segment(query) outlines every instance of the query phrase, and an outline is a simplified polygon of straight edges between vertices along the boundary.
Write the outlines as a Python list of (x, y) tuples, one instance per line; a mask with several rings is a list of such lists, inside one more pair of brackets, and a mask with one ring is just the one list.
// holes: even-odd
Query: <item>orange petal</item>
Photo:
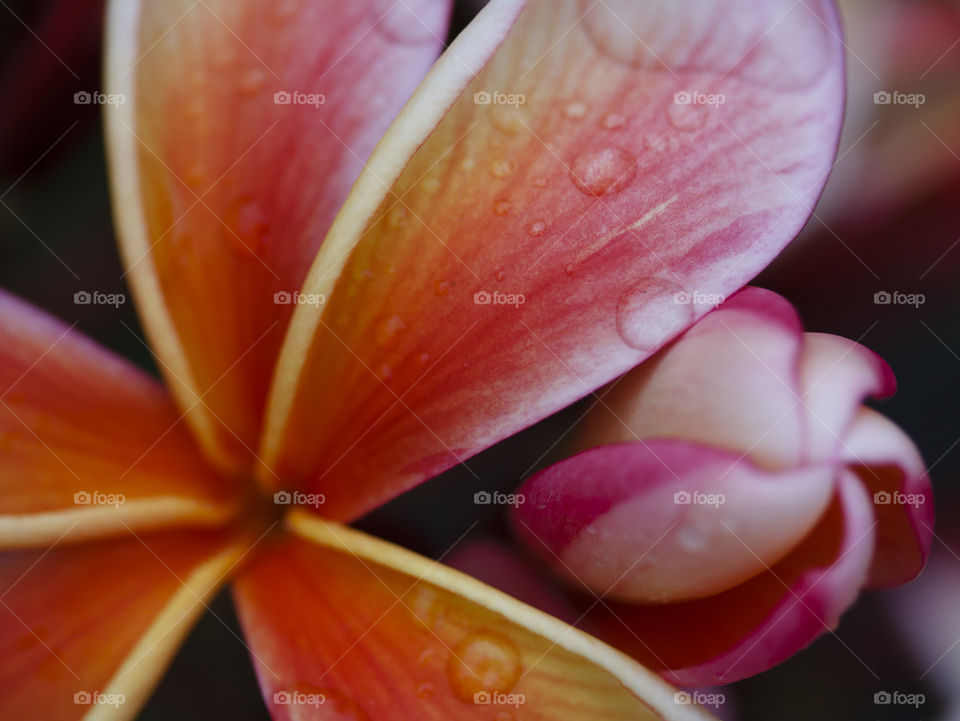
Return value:
[(342, 3), (293, 0), (225, 0), (150, 2), (118, 0), (111, 4), (108, 21), (107, 89), (126, 101), (106, 111), (115, 210), (123, 256), (147, 331), (177, 399), (212, 459), (231, 469), (248, 465), (260, 431), (262, 409), (278, 349), (308, 266), (363, 163), (393, 117), (436, 57), (445, 35), (449, 1), (395, 3), (391, 0), (357, 0)]
[(168, 532), (168, 533), (43, 550), (6, 552), (0, 556), (0, 717), (11, 720), (36, 719), (63, 721), (84, 718), (133, 719), (208, 600), (250, 544), (231, 532)]
[(295, 535), (281, 540), (254, 561), (237, 580), (235, 594), (241, 621), (256, 658), (262, 691), (275, 721), (450, 719), (485, 721), (516, 719), (710, 719), (694, 706), (675, 704), (673, 690), (639, 665), (594, 639), (467, 576), (377, 539), (301, 512), (294, 512), (288, 522)]
[(0, 292), (0, 547), (44, 546), (54, 542), (69, 528), (71, 540), (173, 525), (208, 525), (222, 523), (235, 512), (241, 499), (239, 487), (208, 469), (167, 393), (154, 379), (62, 323), (10, 295)]
[(307, 307), (297, 309), (279, 365), (265, 432), (264, 461), (283, 477), (327, 494), (326, 514), (349, 519), (583, 396), (641, 361), (746, 282), (771, 260), (803, 225), (830, 169), (842, 112), (842, 55), (835, 14), (828, 2), (723, 0), (719, 2), (529, 0), (515, 22), (518, 2), (494, 0), (442, 57), (376, 151), (319, 253), (304, 290), (329, 296), (321, 314)]

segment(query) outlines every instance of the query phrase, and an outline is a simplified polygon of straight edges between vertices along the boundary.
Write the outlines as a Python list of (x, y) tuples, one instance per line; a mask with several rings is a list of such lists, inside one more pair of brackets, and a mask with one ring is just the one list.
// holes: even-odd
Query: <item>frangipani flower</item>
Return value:
[(436, 0), (115, 1), (109, 6), (106, 93), (124, 100), (104, 107), (120, 247), (150, 343), (169, 390), (52, 319), (6, 295), (0, 302), (0, 378), (3, 383), (0, 541), (12, 551), (4, 557), (0, 716), (49, 719), (131, 717), (142, 703), (205, 602), (229, 577), (265, 697), (275, 719), (491, 718), (486, 701), (525, 701), (524, 718), (703, 719), (695, 707), (674, 704), (671, 689), (626, 656), (463, 575), (341, 525), (581, 396), (641, 362), (710, 309), (698, 294), (730, 294), (766, 265), (801, 228), (830, 168), (840, 124), (843, 66), (836, 12), (829, 2), (604, 2), (493, 0), (445, 52), (387, 130), (387, 125), (439, 51), (449, 6)]
[(889, 587), (913, 579), (923, 568), (932, 541), (933, 497), (924, 464), (911, 440), (889, 420), (861, 403), (865, 397), (892, 394), (895, 380), (885, 361), (858, 344), (840, 337), (804, 332), (789, 303), (769, 291), (751, 288), (741, 291), (649, 361), (617, 382), (586, 418), (577, 446), (588, 449), (539, 473), (522, 487), (527, 502), (515, 514), (517, 529), (529, 547), (576, 584), (611, 600), (591, 605), (586, 626), (680, 684), (711, 685), (750, 676), (784, 660), (833, 627), (863, 587)]

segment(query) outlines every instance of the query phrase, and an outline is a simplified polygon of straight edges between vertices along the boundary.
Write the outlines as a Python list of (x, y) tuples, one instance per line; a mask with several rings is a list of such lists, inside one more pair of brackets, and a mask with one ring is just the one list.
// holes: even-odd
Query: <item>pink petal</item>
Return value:
[(761, 573), (787, 556), (818, 522), (834, 494), (834, 469), (824, 466), (780, 472), (765, 471), (736, 454), (696, 444), (661, 439), (595, 448), (548, 468), (521, 487), (527, 501), (514, 514), (515, 526), (525, 543), (576, 584), (619, 600), (659, 603), (702, 598), (721, 593)]
[(857, 478), (848, 473), (840, 481), (837, 497), (825, 516), (800, 547), (764, 574), (719, 596), (686, 603), (654, 606), (608, 602), (593, 611), (587, 621), (601, 637), (653, 667), (662, 668), (668, 678), (681, 685), (704, 686), (735, 681), (776, 666), (837, 625), (841, 614), (852, 604), (866, 580), (874, 550), (874, 520), (872, 502)]
[[(835, 12), (828, 2), (702, 2), (588, 3), (530, 0), (514, 24), (515, 3), (494, 1), (443, 57), (377, 150), (319, 254), (304, 288), (330, 295), (322, 314), (300, 308), (279, 364), (262, 455), (284, 477), (323, 490), (334, 517), (351, 518), (581, 397), (646, 358), (714, 306), (704, 295), (731, 295), (771, 260), (802, 226), (830, 168), (841, 115), (842, 57)], [(725, 95), (719, 107), (684, 103), (686, 91)], [(483, 103), (493, 91), (527, 98), (524, 104)], [(491, 45), (500, 45), (490, 61), (477, 55)], [(482, 303), (496, 291), (504, 302)]]
[(913, 443), (905, 433), (885, 417), (868, 408), (861, 408), (844, 440), (843, 450), (845, 458), (858, 474), (874, 500), (874, 511), (878, 520), (876, 545), (877, 551), (871, 571), (870, 586), (885, 587), (899, 585), (916, 577), (924, 567), (933, 541), (934, 509), (932, 488), (923, 460)]
[(675, 343), (613, 384), (611, 389), (591, 411), (576, 442), (578, 449), (647, 437), (680, 438), (744, 453), (761, 465), (780, 468), (792, 465), (803, 459), (804, 438), (803, 415), (799, 397), (798, 364), (804, 337), (799, 319), (789, 303), (774, 293), (756, 288), (747, 288), (705, 317)]

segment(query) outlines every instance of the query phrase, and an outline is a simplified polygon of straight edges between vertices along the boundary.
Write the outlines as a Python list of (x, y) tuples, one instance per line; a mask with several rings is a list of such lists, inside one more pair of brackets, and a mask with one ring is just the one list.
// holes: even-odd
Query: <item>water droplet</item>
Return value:
[(266, 72), (260, 68), (253, 68), (244, 73), (240, 80), (239, 85), (241, 91), (248, 94), (254, 93), (262, 87), (266, 79)]
[(467, 157), (462, 160), (460, 164), (460, 168), (465, 171), (471, 171), (475, 166), (475, 159), (471, 157)]
[(447, 295), (452, 285), (451, 281), (445, 280), (438, 280), (435, 285), (435, 293), (438, 297), (442, 297)]
[(506, 274), (504, 270), (498, 270), (495, 275), (495, 279), (499, 282), (501, 282), (506, 278)]
[(605, 129), (612, 130), (620, 129), (626, 126), (627, 120), (625, 116), (617, 113), (609, 113), (602, 119), (602, 125)]
[(430, 194), (435, 194), (439, 192), (442, 186), (441, 181), (436, 178), (427, 178), (423, 183), (423, 187), (424, 191)]
[(480, 692), (495, 693), (504, 693), (512, 689), (519, 679), (522, 669), (521, 655), (517, 645), (509, 638), (501, 633), (488, 630), (483, 630), (469, 634), (457, 644), (448, 658), (447, 675), (452, 690), (457, 697), (468, 702), (473, 702), (475, 694)]
[(417, 697), (423, 699), (429, 699), (433, 697), (434, 693), (434, 686), (429, 682), (422, 682), (417, 685), (416, 692)]
[(586, 105), (580, 102), (571, 102), (566, 105), (564, 109), (564, 115), (571, 120), (580, 120), (586, 115), (587, 109)]
[(508, 214), (512, 207), (512, 203), (506, 199), (499, 199), (493, 203), (493, 212), (499, 216), (504, 216)]
[(406, 330), (407, 326), (403, 319), (398, 315), (393, 315), (380, 326), (376, 334), (377, 343), (383, 347), (392, 347), (398, 342), (403, 331)]
[(185, 178), (186, 182), (193, 188), (197, 188), (202, 185), (205, 178), (204, 168), (201, 163), (198, 162), (193, 164), (187, 172)]
[(382, 363), (379, 368), (377, 372), (377, 377), (384, 383), (390, 383), (393, 379), (394, 375), (391, 366), (385, 363)]
[(565, 273), (569, 276), (573, 276), (575, 268), (573, 264), (568, 264), (565, 268)]
[(509, 135), (516, 135), (522, 131), (528, 123), (527, 119), (523, 110), (518, 107), (506, 105), (497, 105), (492, 108), (491, 113), (491, 120), (495, 127)]
[(443, 615), (443, 609), (438, 592), (427, 585), (420, 584), (412, 593), (409, 609), (416, 619), (429, 628), (435, 628), (439, 623)]
[(409, 216), (409, 211), (404, 207), (400, 205), (397, 205), (389, 211), (387, 218), (388, 227), (395, 230), (401, 228), (406, 222)]
[(570, 175), (577, 188), (587, 194), (597, 196), (611, 195), (623, 191), (633, 180), (636, 173), (636, 159), (631, 154), (619, 147), (612, 146), (586, 151), (577, 156), (572, 163)]
[(678, 302), (678, 297), (684, 290), (674, 283), (658, 278), (647, 278), (640, 281), (622, 294), (618, 301), (616, 311), (616, 325), (619, 334), (626, 344), (639, 350), (650, 351), (658, 348), (693, 322), (695, 309), (688, 303)]
[(697, 104), (679, 104), (672, 101), (667, 110), (668, 117), (671, 124), (679, 130), (686, 132), (694, 132), (700, 130), (706, 124), (708, 110), (705, 106)]
[(537, 220), (528, 226), (527, 231), (528, 234), (533, 237), (540, 237), (544, 232), (546, 228), (546, 224), (541, 220)]
[(513, 174), (516, 168), (515, 163), (511, 160), (504, 158), (500, 158), (492, 161), (489, 168), (491, 176), (501, 179), (506, 178)]
[(418, 665), (425, 666), (431, 663), (437, 656), (437, 652), (434, 648), (428, 647), (421, 651), (418, 657)]
[(230, 44), (224, 43), (221, 48), (214, 56), (213, 61), (214, 66), (220, 69), (225, 69), (235, 62), (237, 55), (236, 49)]
[(533, 186), (541, 189), (547, 187), (549, 182), (547, 177), (542, 176), (534, 178), (532, 182)]

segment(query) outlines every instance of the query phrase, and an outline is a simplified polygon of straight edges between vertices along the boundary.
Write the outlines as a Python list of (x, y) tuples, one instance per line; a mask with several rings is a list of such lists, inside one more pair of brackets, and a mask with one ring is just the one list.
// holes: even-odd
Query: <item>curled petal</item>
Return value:
[(752, 676), (779, 664), (837, 625), (840, 616), (853, 602), (867, 579), (874, 552), (875, 525), (872, 504), (858, 478), (848, 473), (840, 480), (837, 495), (824, 517), (797, 549), (763, 574), (727, 592), (708, 598), (685, 603), (651, 606), (606, 601), (589, 614), (585, 621), (595, 633), (653, 668), (660, 668), (667, 678), (681, 685), (702, 686), (725, 683)]
[(592, 449), (548, 468), (523, 485), (526, 502), (514, 513), (515, 526), (527, 545), (574, 582), (602, 595), (631, 602), (675, 602), (715, 595), (759, 575), (788, 555), (818, 522), (834, 494), (834, 470), (826, 465), (785, 472), (764, 471), (738, 455), (704, 446), (658, 439)]
[(896, 387), (895, 377), (889, 366), (880, 356), (854, 341), (839, 336), (817, 333), (806, 333), (800, 367), (802, 389), (802, 402), (806, 421), (807, 453), (805, 460), (814, 462), (843, 456), (843, 438), (857, 414), (863, 400), (869, 396), (884, 397), (892, 395)]
[(439, 52), (446, 32), (449, 0), (319, 2), (315, 0), (226, 0), (146, 2), (142, 0), (114, 0), (108, 13), (107, 95), (120, 101), (105, 106), (114, 205), (122, 253), (145, 327), (172, 390), (211, 459), (230, 470), (247, 470), (256, 449), (271, 372), (293, 308), (302, 302), (315, 309), (324, 299), (296, 295), (323, 237), (373, 147)]
[(48, 721), (78, 721), (82, 718), (134, 719), (184, 638), (230, 570), (247, 548), (235, 532), (178, 531), (42, 550), (7, 551), (0, 556), (0, 716), (5, 719), (44, 719)]
[(381, 721), (452, 718), (479, 721), (515, 714), (534, 721), (571, 719), (706, 720), (710, 717), (695, 707), (675, 704), (672, 690), (653, 674), (596, 640), (462, 574), (381, 541), (303, 513), (293, 513), (288, 523), (294, 535), (282, 538), (244, 569), (234, 589), (242, 625), (254, 656), (261, 687), (273, 718), (280, 721), (344, 718)]
[(518, 1), (495, 0), (446, 52), (384, 139), (338, 218), (306, 281), (305, 291), (330, 296), (321, 314), (304, 307), (296, 310), (269, 406), (263, 456), (283, 477), (324, 490), (333, 517), (350, 518), (585, 395), (645, 359), (763, 268), (802, 226), (829, 170), (841, 116), (842, 56), (834, 8), (827, 2), (749, 4), (744, 0), (692, 4), (528, 0), (517, 18)]
[(747, 454), (763, 466), (783, 468), (802, 460), (805, 434), (799, 386), (798, 367), (804, 336), (798, 316), (786, 300), (770, 291), (747, 287), (692, 327), (680, 340), (614, 383), (589, 415), (576, 442), (578, 448), (589, 448), (611, 443), (653, 437), (686, 439)]
[(237, 511), (243, 489), (207, 468), (167, 393), (156, 381), (71, 328), (10, 295), (0, 292), (0, 547), (43, 546), (57, 542), (68, 529), (70, 541), (162, 527), (221, 524)]
[(877, 519), (876, 540), (877, 551), (871, 571), (870, 582), (872, 586), (888, 587), (905, 583), (918, 575), (926, 563), (933, 540), (934, 510), (932, 487), (923, 460), (915, 446), (905, 433), (885, 417), (868, 408), (861, 408), (844, 440), (843, 450), (848, 463), (858, 474), (872, 496)]

